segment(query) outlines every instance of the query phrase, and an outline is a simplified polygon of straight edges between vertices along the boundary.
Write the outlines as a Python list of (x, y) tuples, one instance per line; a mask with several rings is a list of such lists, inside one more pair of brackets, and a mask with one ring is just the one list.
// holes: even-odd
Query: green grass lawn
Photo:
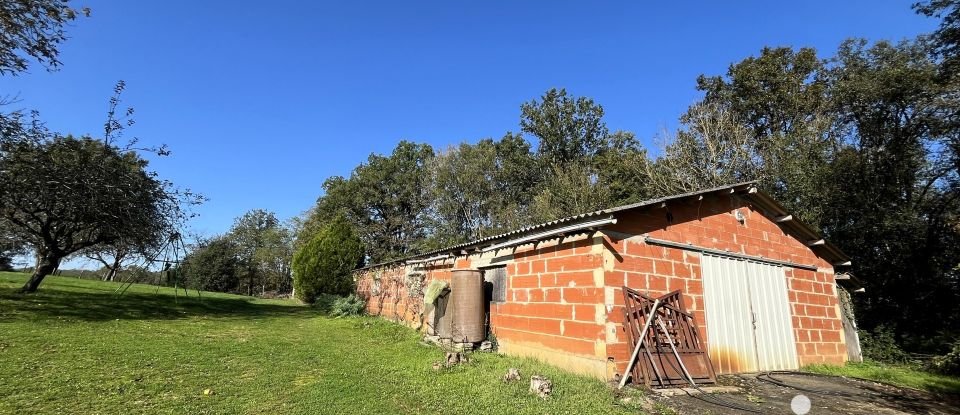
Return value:
[(859, 378), (878, 381), (895, 385), (928, 391), (936, 393), (945, 393), (960, 395), (960, 378), (931, 373), (912, 366), (886, 364), (868, 361), (861, 363), (848, 363), (844, 366), (828, 365), (812, 365), (804, 367), (804, 370), (815, 373)]
[[(112, 294), (117, 284), (49, 276), (35, 295), (15, 294), (27, 275), (0, 272), (0, 413), (72, 413), (95, 414), (134, 413), (475, 413), (523, 413), (550, 414), (631, 413), (616, 404), (612, 393), (602, 382), (572, 375), (530, 360), (475, 353), (471, 364), (434, 372), (432, 363), (443, 358), (441, 349), (419, 345), (419, 336), (412, 330), (375, 318), (330, 319), (316, 310), (285, 300), (262, 300), (224, 294), (204, 293), (202, 303), (194, 297), (176, 302), (171, 289), (134, 285), (122, 298)], [(544, 401), (527, 393), (528, 382), (503, 383), (500, 379), (509, 367), (518, 367), (524, 375), (543, 374), (554, 380), (554, 396)]]

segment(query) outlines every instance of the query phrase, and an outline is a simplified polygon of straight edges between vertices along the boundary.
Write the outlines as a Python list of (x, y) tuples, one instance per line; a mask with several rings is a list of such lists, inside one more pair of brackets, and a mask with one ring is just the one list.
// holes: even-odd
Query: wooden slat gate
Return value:
[[(707, 354), (705, 342), (700, 334), (693, 316), (686, 311), (681, 292), (678, 290), (662, 296), (656, 314), (665, 326), (686, 369), (697, 384), (716, 383), (716, 377), (713, 366)], [(631, 377), (634, 384), (644, 384), (648, 387), (665, 387), (680, 386), (689, 384), (670, 346), (668, 338), (654, 319), (646, 334), (644, 344), (631, 371)], [(642, 328), (651, 314), (654, 299), (627, 287), (623, 287), (625, 302), (625, 327), (630, 343), (630, 351), (636, 348)]]

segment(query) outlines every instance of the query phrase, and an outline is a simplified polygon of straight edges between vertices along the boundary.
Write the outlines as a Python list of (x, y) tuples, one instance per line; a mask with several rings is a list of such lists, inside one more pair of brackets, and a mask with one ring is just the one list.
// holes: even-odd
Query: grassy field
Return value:
[[(416, 332), (376, 318), (333, 319), (291, 301), (257, 299), (205, 292), (201, 303), (194, 297), (176, 302), (171, 289), (135, 285), (122, 298), (112, 294), (117, 284), (57, 277), (48, 278), (35, 295), (15, 295), (26, 274), (0, 273), (0, 413), (76, 413), (91, 414), (136, 413), (478, 413), (529, 413), (544, 414), (637, 413), (620, 406), (603, 383), (565, 373), (533, 361), (476, 353), (472, 363), (434, 372), (432, 363), (443, 358), (441, 350), (421, 345)], [(528, 382), (503, 383), (500, 379), (509, 367), (518, 367), (524, 375), (543, 374), (554, 380), (554, 395), (546, 401), (527, 394)]]
[(924, 371), (914, 367), (903, 365), (893, 365), (874, 362), (865, 362), (861, 363), (849, 363), (844, 366), (826, 365), (810, 365), (803, 369), (815, 373), (839, 376), (852, 377), (873, 380), (900, 386), (929, 391), (936, 393), (945, 393), (960, 395), (960, 378), (941, 375)]

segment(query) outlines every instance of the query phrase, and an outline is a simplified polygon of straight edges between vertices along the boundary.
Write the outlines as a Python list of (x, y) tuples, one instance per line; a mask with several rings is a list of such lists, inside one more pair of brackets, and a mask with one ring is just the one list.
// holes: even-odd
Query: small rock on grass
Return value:
[(552, 392), (552, 382), (547, 378), (543, 376), (537, 375), (531, 376), (530, 388), (530, 392), (537, 394), (541, 398), (546, 399)]
[(518, 369), (516, 368), (510, 368), (507, 373), (503, 376), (503, 380), (506, 382), (515, 381), (517, 381), (521, 379), (521, 375)]

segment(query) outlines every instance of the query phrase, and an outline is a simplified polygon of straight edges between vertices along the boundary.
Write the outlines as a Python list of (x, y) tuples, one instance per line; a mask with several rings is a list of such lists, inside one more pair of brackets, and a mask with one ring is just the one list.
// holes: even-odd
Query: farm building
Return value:
[(848, 275), (835, 273), (835, 267), (850, 266), (849, 258), (760, 190), (753, 181), (642, 202), (573, 216), (392, 262), (369, 266), (355, 271), (358, 294), (368, 299), (368, 313), (400, 321), (437, 335), (443, 322), (437, 310), (455, 308), (463, 302), (454, 297), (446, 307), (424, 306), (424, 288), (436, 281), (449, 282), (459, 269), (471, 269), (485, 285), (480, 321), (486, 337), (495, 338), (500, 353), (532, 357), (575, 372), (609, 380), (625, 370), (632, 351), (625, 326), (624, 286), (654, 298), (677, 290), (704, 343), (717, 374), (792, 369), (815, 362), (843, 363), (859, 353), (851, 316), (845, 316), (837, 280), (850, 281)]

